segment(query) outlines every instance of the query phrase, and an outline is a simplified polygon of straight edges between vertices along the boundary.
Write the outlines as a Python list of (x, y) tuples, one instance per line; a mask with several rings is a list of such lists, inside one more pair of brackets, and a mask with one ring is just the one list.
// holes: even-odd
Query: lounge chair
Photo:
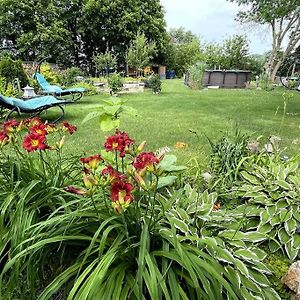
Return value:
[(72, 96), (72, 100), (75, 101), (79, 100), (83, 95), (84, 91), (85, 93), (85, 88), (78, 88), (62, 89), (58, 86), (54, 85), (50, 85), (43, 75), (37, 72), (35, 72), (33, 76), (34, 79), (36, 79), (41, 89), (43, 94), (48, 95), (58, 96), (58, 97), (70, 95)]
[(22, 113), (27, 113), (37, 115), (46, 110), (53, 107), (59, 107), (63, 113), (59, 117), (52, 122), (54, 123), (60, 120), (64, 115), (64, 110), (62, 105), (74, 103), (74, 101), (68, 100), (59, 100), (52, 96), (44, 96), (32, 98), (25, 101), (17, 98), (6, 97), (0, 94), (0, 106), (1, 106), (10, 110), (5, 119), (7, 120), (13, 112)]

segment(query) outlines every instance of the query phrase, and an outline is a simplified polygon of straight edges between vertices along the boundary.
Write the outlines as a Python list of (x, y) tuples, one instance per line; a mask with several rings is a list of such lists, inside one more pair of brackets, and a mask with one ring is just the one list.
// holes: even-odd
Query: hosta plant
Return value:
[(219, 236), (228, 240), (229, 243), (240, 243), (264, 245), (272, 252), (282, 251), (290, 260), (294, 260), (299, 256), (300, 244), (299, 232), (300, 222), (299, 197), (300, 172), (299, 163), (299, 155), (286, 161), (282, 160), (279, 156), (273, 154), (261, 153), (262, 154), (250, 156), (242, 161), (242, 171), (239, 172), (240, 179), (227, 195), (228, 198), (235, 199), (235, 206), (216, 212), (211, 220), (211, 230), (219, 231)]

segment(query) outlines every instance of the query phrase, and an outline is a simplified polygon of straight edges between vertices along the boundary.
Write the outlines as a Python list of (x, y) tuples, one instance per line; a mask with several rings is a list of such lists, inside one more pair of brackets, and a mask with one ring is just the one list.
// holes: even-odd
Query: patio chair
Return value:
[(63, 89), (56, 85), (50, 85), (43, 75), (37, 72), (35, 72), (33, 76), (34, 79), (36, 79), (40, 87), (43, 94), (47, 95), (51, 95), (60, 97), (70, 95), (72, 96), (72, 100), (75, 101), (79, 100), (83, 95), (84, 91), (85, 93), (85, 88), (80, 88), (82, 87), (77, 88)]
[(5, 119), (6, 121), (10, 117), (13, 112), (17, 112), (18, 114), (23, 113), (27, 113), (37, 115), (53, 107), (58, 107), (61, 111), (61, 115), (56, 119), (51, 122), (55, 123), (61, 119), (64, 115), (64, 110), (62, 106), (63, 105), (74, 103), (74, 101), (70, 100), (60, 100), (52, 96), (43, 96), (32, 98), (26, 101), (16, 98), (6, 97), (0, 94), (0, 106), (6, 108), (10, 110)]

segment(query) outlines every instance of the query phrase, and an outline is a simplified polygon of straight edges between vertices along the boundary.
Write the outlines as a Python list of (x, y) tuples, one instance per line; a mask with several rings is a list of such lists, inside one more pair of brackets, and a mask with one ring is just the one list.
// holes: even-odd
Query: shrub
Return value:
[(111, 90), (112, 93), (115, 94), (119, 92), (123, 86), (123, 79), (121, 75), (117, 73), (113, 73), (115, 74), (110, 75), (108, 79), (108, 85)]
[[(9, 57), (5, 56), (6, 57), (1, 57), (0, 62), (0, 77), (5, 78), (5, 92), (9, 84), (15, 84), (15, 80), (17, 77), (19, 81), (22, 88), (28, 84), (28, 79), (23, 68), (22, 63), (20, 60), (14, 60)], [(13, 93), (9, 92), (10, 96)]]
[(161, 85), (162, 83), (160, 78), (158, 74), (152, 74), (148, 79), (148, 86), (153, 90), (151, 91), (155, 94), (157, 94), (161, 92)]
[(60, 83), (60, 79), (59, 73), (55, 71), (51, 68), (50, 64), (46, 63), (43, 63), (40, 68), (40, 71), (49, 83), (53, 84), (57, 84)]
[(189, 68), (188, 73), (189, 71), (189, 83), (191, 88), (195, 90), (203, 87), (203, 78), (206, 66), (205, 63), (199, 62)]
[(67, 69), (63, 71), (62, 70), (60, 77), (61, 77), (60, 81), (61, 81), (63, 85), (68, 85), (72, 84), (76, 82), (76, 77), (79, 76), (84, 76), (84, 73), (80, 68), (76, 67), (72, 67)]
[(74, 88), (78, 87), (82, 87), (85, 88), (86, 92), (84, 93), (87, 95), (94, 95), (98, 94), (97, 88), (92, 84), (91, 83), (83, 82), (79, 82), (75, 84), (73, 84), (70, 86)]

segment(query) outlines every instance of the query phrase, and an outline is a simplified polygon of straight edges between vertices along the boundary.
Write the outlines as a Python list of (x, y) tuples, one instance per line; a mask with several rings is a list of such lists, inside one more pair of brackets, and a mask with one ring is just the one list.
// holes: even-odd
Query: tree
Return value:
[(133, 40), (131, 44), (127, 51), (126, 56), (126, 61), (128, 66), (134, 67), (138, 70), (138, 75), (139, 77), (142, 73), (144, 68), (149, 65), (151, 59), (152, 59), (155, 52), (156, 47), (155, 43), (151, 42), (148, 42), (148, 41), (144, 33), (142, 33), (138, 32), (136, 36), (134, 42)]
[(248, 68), (249, 62), (249, 47), (248, 42), (245, 36), (239, 35), (235, 35), (232, 37), (230, 37), (224, 40), (223, 45), (223, 60), (222, 64), (224, 69), (240, 69), (244, 70)]
[(176, 74), (180, 77), (192, 66), (198, 61), (202, 60), (202, 57), (200, 49), (200, 42), (199, 38), (190, 31), (185, 30), (183, 27), (182, 27), (175, 29), (177, 28), (170, 29), (169, 33), (168, 42), (168, 55), (166, 59), (166, 64), (168, 69), (175, 70)]
[(20, 58), (27, 60), (34, 60), (51, 55), (53, 61), (57, 61), (67, 65), (85, 66), (89, 70), (93, 70), (93, 58), (96, 53), (105, 53), (106, 49), (113, 49), (118, 55), (119, 63), (124, 62), (126, 50), (140, 29), (149, 41), (155, 42), (157, 48), (156, 59), (159, 63), (163, 60), (166, 52), (166, 25), (164, 19), (164, 12), (159, 0), (117, 0), (113, 1), (107, 0), (44, 0), (40, 1), (32, 0), (0, 0), (0, 43), (14, 47), (20, 52)]
[[(300, 9), (299, 0), (274, 0), (270, 1), (264, 0), (228, 0), (234, 2), (241, 6), (245, 6), (245, 9), (240, 11), (237, 16), (237, 19), (241, 22), (254, 22), (258, 24), (266, 24), (271, 28), (272, 34), (272, 50), (268, 60), (265, 66), (266, 73), (271, 81), (274, 81), (277, 72), (283, 62), (286, 58), (297, 46), (300, 40)], [(282, 50), (282, 55), (279, 54)], [(284, 41), (286, 41), (286, 46), (284, 42)]]
[(96, 68), (98, 72), (102, 72), (104, 69), (106, 72), (106, 76), (109, 76), (109, 70), (113, 68), (114, 70), (117, 66), (117, 56), (108, 51), (104, 52), (106, 53), (102, 53), (94, 57), (93, 60), (95, 64)]
[(204, 45), (203, 50), (204, 60), (209, 68), (232, 69), (249, 69), (249, 47), (248, 42), (245, 36), (239, 35), (235, 35), (226, 39), (220, 44), (211, 43)]

